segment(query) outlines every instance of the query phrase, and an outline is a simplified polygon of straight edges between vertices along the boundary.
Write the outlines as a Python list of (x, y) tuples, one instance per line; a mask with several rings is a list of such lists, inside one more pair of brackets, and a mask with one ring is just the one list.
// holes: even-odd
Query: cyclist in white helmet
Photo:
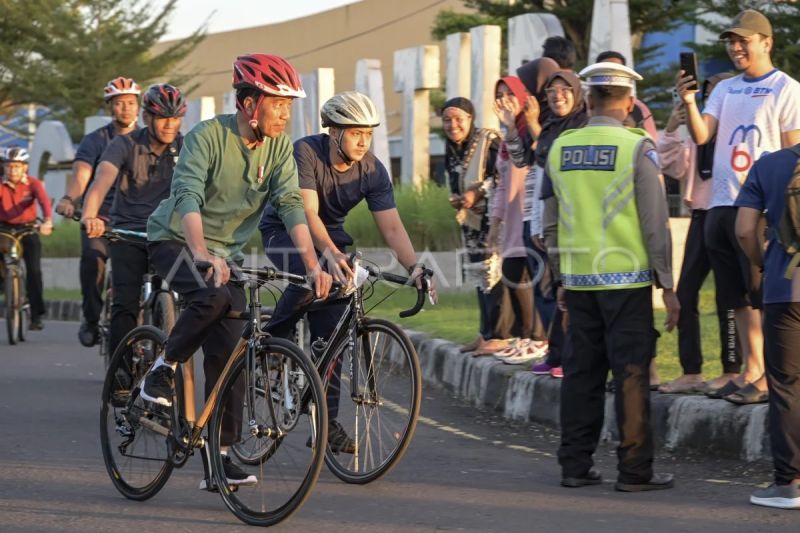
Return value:
[[(141, 90), (140, 86), (131, 78), (118, 77), (109, 81), (104, 88), (103, 97), (112, 118), (110, 123), (86, 135), (82, 140), (76, 152), (72, 175), (68, 180), (65, 194), (56, 205), (56, 212), (66, 217), (71, 217), (93, 179), (102, 154), (114, 137), (131, 133), (136, 128)], [(81, 230), (80, 280), (82, 297), (82, 320), (78, 335), (81, 344), (88, 347), (96, 344), (99, 340), (97, 326), (102, 308), (102, 281), (104, 277), (105, 264), (109, 256), (109, 248), (107, 238), (89, 238), (85, 230)], [(99, 210), (99, 217), (109, 220), (115, 189), (111, 188), (106, 196)]]
[[(386, 243), (395, 253), (400, 264), (416, 277), (421, 273), (413, 247), (396, 208), (391, 181), (383, 164), (369, 151), (374, 129), (380, 122), (376, 107), (367, 96), (357, 92), (343, 92), (326, 101), (321, 110), (322, 126), (329, 128), (329, 132), (302, 138), (294, 143), (294, 156), (297, 163), (300, 189), (314, 246), (325, 267), (337, 282), (345, 283), (352, 274), (347, 260), (346, 249), (354, 243), (343, 227), (345, 216), (365, 198), (377, 226)], [(296, 251), (283, 224), (272, 207), (267, 205), (259, 227), (267, 255), (278, 269), (300, 274), (304, 273), (300, 256)], [(312, 292), (290, 284), (277, 303), (273, 317), (266, 329), (274, 335), (287, 338), (291, 337), (296, 323), (314, 299)], [(338, 387), (335, 383), (329, 389), (328, 398), (329, 420), (329, 442), (333, 451), (353, 453), (355, 444), (336, 420), (338, 413)], [(311, 339), (328, 339), (344, 310), (344, 306), (327, 306), (309, 313)], [(435, 298), (435, 289), (431, 286), (431, 296)]]

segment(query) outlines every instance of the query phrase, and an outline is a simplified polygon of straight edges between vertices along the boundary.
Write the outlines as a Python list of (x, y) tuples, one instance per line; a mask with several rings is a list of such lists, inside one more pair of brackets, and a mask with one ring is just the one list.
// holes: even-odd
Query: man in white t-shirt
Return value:
[(767, 386), (764, 376), (763, 339), (760, 314), (757, 309), (762, 301), (759, 294), (760, 272), (752, 269), (736, 239), (735, 230), (736, 209), (734, 202), (754, 162), (763, 155), (800, 142), (800, 83), (774, 67), (770, 55), (773, 45), (771, 24), (765, 16), (757, 11), (748, 9), (740, 13), (719, 37), (725, 42), (727, 52), (739, 75), (719, 83), (710, 96), (701, 115), (694, 97), (697, 92), (696, 80), (681, 71), (676, 88), (687, 107), (687, 126), (694, 141), (700, 146), (716, 136), (712, 178), (712, 198), (706, 220), (705, 236), (717, 288), (724, 287), (727, 298), (726, 307), (736, 309), (736, 321), (742, 344), (742, 356), (748, 361), (744, 372), (710, 395), (741, 404), (766, 402)]

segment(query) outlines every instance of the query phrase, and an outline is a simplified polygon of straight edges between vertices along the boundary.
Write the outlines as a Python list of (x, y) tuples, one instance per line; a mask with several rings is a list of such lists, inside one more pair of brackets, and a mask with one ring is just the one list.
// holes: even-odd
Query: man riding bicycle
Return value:
[[(142, 98), (144, 127), (126, 136), (117, 136), (104, 151), (84, 200), (82, 219), (88, 238), (102, 237), (106, 228), (105, 221), (98, 216), (102, 204), (109, 191), (116, 191), (110, 213), (112, 228), (145, 233), (148, 218), (163, 199), (169, 196), (173, 173), (184, 140), (179, 130), (186, 111), (186, 100), (179, 89), (169, 84), (158, 84), (150, 87)], [(114, 266), (114, 274), (112, 279), (113, 299), (110, 329), (110, 352), (113, 353), (122, 338), (137, 325), (142, 278), (150, 271), (150, 263), (146, 244), (121, 240), (110, 243), (110, 256)]]
[[(233, 86), (236, 91), (237, 113), (219, 116), (196, 125), (186, 137), (173, 177), (170, 196), (161, 203), (148, 221), (148, 249), (156, 274), (170, 282), (171, 288), (182, 295), (186, 303), (167, 341), (165, 350), (145, 376), (141, 392), (143, 399), (165, 406), (171, 406), (174, 389), (174, 373), (177, 363), (187, 361), (199, 347), (203, 347), (206, 399), (212, 390), (243, 330), (243, 322), (224, 318), (228, 311), (246, 309), (245, 293), (241, 286), (228, 283), (230, 275), (229, 261), (242, 264), (242, 249), (255, 229), (265, 205), (269, 203), (289, 230), (291, 241), (301, 252), (303, 271), (313, 283), (317, 297), (325, 297), (330, 289), (331, 277), (320, 269), (309, 232), (297, 183), (297, 170), (289, 138), (283, 133), (290, 116), (293, 99), (305, 97), (298, 74), (288, 62), (275, 55), (251, 54), (238, 57), (233, 67)], [(256, 484), (255, 476), (247, 476), (226, 454), (228, 446), (238, 441), (243, 402), (240, 394), (227, 405), (221, 438), (226, 478), (230, 485)], [(202, 277), (192, 261), (207, 261), (213, 267)]]
[[(65, 217), (72, 217), (86, 190), (94, 178), (96, 169), (101, 160), (102, 154), (113, 138), (130, 133), (135, 129), (139, 107), (138, 97), (141, 93), (141, 87), (131, 78), (118, 77), (108, 82), (104, 89), (104, 99), (112, 118), (110, 123), (86, 135), (81, 142), (77, 150), (71, 178), (67, 180), (66, 194), (59, 200), (55, 211)], [(83, 317), (78, 336), (82, 345), (89, 347), (97, 344), (99, 337), (98, 324), (103, 305), (102, 287), (106, 263), (109, 253), (108, 241), (104, 238), (91, 238), (82, 229), (81, 238), (80, 278)], [(113, 190), (109, 190), (99, 209), (99, 217), (108, 220), (113, 198)]]
[[(39, 227), (39, 234), (48, 235), (52, 232), (51, 204), (41, 181), (27, 174), (29, 155), (25, 148), (13, 147), (7, 149), (2, 157), (3, 171), (3, 178), (0, 182), (0, 224), (13, 226), (34, 223), (37, 218), (36, 204), (38, 203), (44, 221)], [(26, 271), (26, 288), (31, 310), (29, 330), (43, 330), (42, 317), (45, 313), (41, 267), (41, 245), (38, 234), (32, 233), (22, 238), (21, 242)], [(9, 247), (8, 238), (0, 236), (0, 260)]]
[[(369, 150), (374, 128), (381, 123), (375, 106), (367, 96), (357, 92), (343, 92), (329, 99), (321, 109), (322, 126), (329, 128), (329, 133), (305, 137), (295, 142), (294, 155), (298, 169), (300, 189), (315, 249), (336, 281), (345, 284), (353, 277), (345, 251), (354, 241), (343, 229), (345, 216), (365, 198), (377, 226), (386, 243), (396, 254), (399, 262), (415, 278), (422, 273), (416, 262), (416, 254), (396, 208), (391, 181), (385, 167)], [(274, 208), (267, 206), (259, 226), (267, 255), (278, 269), (301, 274), (303, 265), (280, 217)], [(290, 338), (293, 334), (295, 326), (315, 297), (310, 291), (290, 284), (279, 300), (266, 330), (276, 336)], [(334, 452), (354, 453), (354, 443), (337, 420), (340, 361), (337, 372), (328, 390), (329, 444)], [(328, 306), (308, 313), (311, 339), (328, 340), (344, 310), (344, 304)], [(430, 288), (431, 295), (435, 298), (435, 289)]]

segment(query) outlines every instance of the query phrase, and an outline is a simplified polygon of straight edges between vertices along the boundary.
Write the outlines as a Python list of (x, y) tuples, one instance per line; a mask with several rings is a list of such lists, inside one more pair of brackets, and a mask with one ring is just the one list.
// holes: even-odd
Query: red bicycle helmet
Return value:
[(117, 77), (117, 78), (110, 80), (104, 88), (104, 99), (107, 103), (113, 97), (126, 94), (132, 94), (138, 96), (141, 94), (141, 88), (133, 79), (122, 77)]
[(299, 74), (286, 60), (278, 56), (263, 54), (250, 54), (237, 57), (233, 67), (233, 88), (237, 89), (249, 87), (254, 88), (268, 95), (301, 98), (306, 96), (301, 83)]
[(184, 117), (187, 107), (185, 99), (180, 90), (172, 85), (168, 84), (156, 84), (149, 87), (143, 98), (143, 109), (152, 114), (161, 117)]

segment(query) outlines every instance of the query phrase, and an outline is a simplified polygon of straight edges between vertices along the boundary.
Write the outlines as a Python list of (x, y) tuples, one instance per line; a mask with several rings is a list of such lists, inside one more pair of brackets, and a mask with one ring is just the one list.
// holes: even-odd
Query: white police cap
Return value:
[(631, 88), (635, 88), (635, 81), (641, 81), (643, 78), (636, 72), (627, 66), (611, 62), (600, 62), (585, 67), (579, 74), (580, 77), (585, 79), (586, 86), (618, 86)]

